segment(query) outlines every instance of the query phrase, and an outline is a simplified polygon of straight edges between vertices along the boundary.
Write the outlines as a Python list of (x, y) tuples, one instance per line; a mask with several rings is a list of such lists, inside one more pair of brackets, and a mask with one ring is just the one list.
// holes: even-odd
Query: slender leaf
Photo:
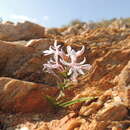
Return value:
[(90, 101), (98, 98), (96, 97), (83, 97), (78, 99), (65, 102), (61, 101), (58, 101), (54, 98), (50, 96), (46, 96), (47, 100), (54, 106), (57, 107), (63, 107), (64, 108), (70, 106), (74, 104), (79, 103), (86, 101)]
[(97, 98), (95, 97), (83, 97), (75, 100), (67, 101), (69, 102), (60, 103), (59, 106), (63, 107), (67, 107), (74, 104), (86, 101), (88, 100), (89, 101)]

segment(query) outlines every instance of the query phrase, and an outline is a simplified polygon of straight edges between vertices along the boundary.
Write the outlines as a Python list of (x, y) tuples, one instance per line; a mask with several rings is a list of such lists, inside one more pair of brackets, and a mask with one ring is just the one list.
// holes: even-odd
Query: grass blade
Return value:
[(57, 104), (61, 107), (67, 107), (74, 104), (79, 103), (86, 101), (88, 101), (96, 99), (96, 97), (83, 97), (75, 100), (73, 100), (59, 104)]

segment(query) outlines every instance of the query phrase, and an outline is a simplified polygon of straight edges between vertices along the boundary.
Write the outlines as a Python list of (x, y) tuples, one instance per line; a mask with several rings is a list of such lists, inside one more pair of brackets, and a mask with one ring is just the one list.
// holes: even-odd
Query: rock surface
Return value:
[(126, 105), (126, 107), (127, 105), (129, 109), (130, 107), (130, 60), (127, 65), (125, 67), (121, 72), (119, 76), (115, 77), (115, 82), (117, 82), (118, 90), (118, 92), (120, 96)]
[(32, 57), (35, 51), (31, 48), (28, 48), (18, 44), (16, 45), (17, 44), (12, 44), (9, 42), (0, 41), (0, 75), (5, 76), (11, 76), (13, 75), (13, 71), (14, 72), (23, 65), (26, 61)]
[(46, 85), (33, 83), (31, 82), (22, 81), (14, 79), (3, 77), (1, 77), (0, 80), (0, 107), (2, 111), (7, 112), (19, 112), (23, 113), (36, 112), (43, 112), (45, 113), (51, 111), (51, 107), (50, 107), (48, 102), (45, 97), (46, 96), (55, 96), (58, 90), (57, 88), (48, 86)]
[(37, 24), (32, 23), (28, 21), (23, 22), (25, 23), (19, 23), (15, 25), (15, 24), (8, 22), (4, 23), (0, 23), (0, 40), (9, 41), (27, 40), (41, 38), (45, 37), (44, 36), (44, 27), (41, 26)]
[[(36, 82), (41, 83), (47, 83), (52, 85), (56, 83), (56, 81), (54, 77), (50, 75), (47, 75), (42, 71), (43, 67), (43, 63), (46, 62), (48, 57), (43, 56), (42, 51), (48, 49), (48, 48), (54, 41), (55, 40), (47, 39), (33, 39), (35, 40), (30, 40), (30, 41), (23, 45), (20, 44), (20, 40), (19, 42), (10, 42), (0, 41), (0, 76), (12, 77), (14, 78), (23, 80)], [(52, 81), (51, 83), (49, 79), (51, 77), (52, 77)]]
[[(81, 24), (60, 28), (47, 29), (44, 35), (44, 28), (28, 22), (24, 23), (15, 25), (7, 22), (4, 27), (2, 23), (3, 33), (0, 33), (0, 38), (5, 41), (0, 41), (0, 111), (0, 128), (10, 128), (14, 129), (27, 128), (30, 130), (108, 130), (119, 130), (117, 129), (128, 130), (130, 127), (130, 28), (117, 23), (105, 28), (97, 25), (96, 27), (85, 24)], [(81, 97), (85, 97), (94, 96), (96, 99), (75, 104), (68, 108), (59, 110), (52, 108), (45, 98), (43, 98), (45, 95), (56, 96), (58, 91), (57, 87), (53, 87), (56, 85), (56, 79), (52, 76), (42, 71), (42, 64), (48, 60), (49, 56), (43, 56), (42, 51), (47, 49), (55, 40), (58, 40), (58, 44), (62, 44), (64, 50), (66, 45), (71, 45), (73, 48), (78, 50), (83, 44), (86, 48), (84, 55), (87, 59), (87, 63), (91, 64), (92, 68), (85, 75), (78, 78), (78, 83), (73, 85), (73, 91), (74, 95), (69, 96), (65, 98), (77, 99)], [(20, 28), (28, 31), (22, 35), (18, 32)], [(34, 29), (36, 29), (33, 34), (29, 33)], [(31, 40), (29, 41), (16, 41), (18, 40)], [(8, 29), (9, 30), (6, 34), (4, 31)], [(79, 60), (83, 60), (81, 56)], [(4, 42), (6, 41), (11, 41), (13, 42)], [(48, 114), (46, 117), (44, 113)], [(31, 27), (31, 30), (27, 27)], [(15, 38), (16, 31), (17, 33)]]

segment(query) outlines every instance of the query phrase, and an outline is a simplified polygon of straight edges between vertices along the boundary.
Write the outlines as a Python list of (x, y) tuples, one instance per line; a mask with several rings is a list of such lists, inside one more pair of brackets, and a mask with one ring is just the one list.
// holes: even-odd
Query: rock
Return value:
[(114, 81), (117, 85), (118, 89), (118, 93), (119, 95), (122, 99), (126, 105), (126, 107), (127, 105), (129, 109), (130, 107), (130, 60), (128, 63), (121, 72), (119, 76), (115, 77)]
[(30, 47), (36, 50), (37, 51), (42, 51), (48, 49), (50, 45), (54, 43), (54, 40), (45, 38), (44, 39), (40, 38), (42, 39), (35, 39), (31, 40), (28, 42), (27, 43), (25, 46), (28, 47)]
[(9, 43), (11, 42), (6, 42), (0, 41), (0, 75), (3, 76), (11, 76), (13, 75), (13, 71), (14, 72), (22, 66), (27, 60), (31, 58), (35, 51), (31, 48), (26, 47), (22, 45), (16, 44), (18, 45), (12, 44)]
[(99, 80), (105, 78), (105, 76), (109, 74), (111, 72), (115, 74), (116, 75), (118, 75), (121, 69), (126, 65), (130, 58), (130, 49), (125, 49), (127, 50), (120, 49), (122, 50), (117, 50), (109, 52), (103, 57), (95, 61), (94, 66), (95, 66), (92, 73), (91, 78), (94, 80)]
[(78, 34), (78, 30), (79, 31), (77, 27), (73, 26), (70, 27), (61, 34), (64, 35), (69, 35), (74, 34), (74, 35)]
[(61, 35), (60, 31), (56, 28), (46, 28), (45, 31), (45, 35)]
[(51, 107), (45, 97), (47, 95), (51, 96), (55, 96), (56, 95), (58, 91), (57, 88), (48, 86), (43, 84), (35, 84), (37, 83), (23, 81), (9, 78), (5, 77), (1, 77), (0, 80), (0, 100), (1, 100), (0, 104), (0, 108), (2, 111), (9, 112), (20, 112), (24, 113), (37, 112), (42, 112), (46, 113), (52, 110)]
[(34, 121), (40, 121), (41, 119), (40, 120), (40, 115), (38, 114), (34, 114), (36, 115), (32, 115), (34, 116), (32, 117)]
[(112, 127), (112, 130), (123, 130), (122, 127), (118, 127), (114, 126), (116, 127)]
[(112, 28), (118, 29), (121, 28), (121, 30), (124, 26), (124, 24), (122, 20), (120, 18), (119, 20), (115, 20), (107, 27)]
[[(12, 23), (8, 22), (4, 24), (0, 24), (0, 27), (4, 25), (15, 28), (13, 34), (11, 29), (0, 35), (0, 36), (7, 41), (16, 41), (14, 42), (4, 42), (0, 41), (0, 76), (12, 77), (13, 79), (10, 78), (0, 77), (0, 108), (1, 110), (0, 117), (1, 122), (6, 124), (14, 129), (19, 128), (26, 127), (30, 129), (43, 130), (88, 130), (125, 129), (129, 129), (130, 119), (129, 115), (130, 103), (130, 90), (129, 92), (130, 74), (129, 70), (130, 62), (130, 28), (119, 23), (113, 27), (107, 27), (106, 23), (104, 22), (100, 24), (93, 23), (87, 24), (76, 24), (71, 26), (60, 28), (44, 29), (42, 35), (38, 33), (34, 35), (35, 31), (30, 35), (30, 30), (24, 36), (23, 30), (21, 34), (15, 31), (21, 29), (16, 27), (25, 28), (25, 34), (28, 27), (20, 24), (15, 25)], [(78, 78), (77, 84), (73, 84), (73, 89), (68, 91), (73, 91), (73, 95), (68, 92), (65, 97), (67, 100), (76, 99), (82, 97), (97, 97), (96, 99), (75, 104), (61, 111), (54, 111), (57, 113), (49, 113), (49, 117), (44, 114), (48, 112), (51, 112), (52, 108), (42, 95), (46, 95), (55, 96), (57, 93), (57, 88), (49, 86), (55, 86), (57, 80), (49, 74), (42, 72), (43, 64), (48, 60), (49, 56), (44, 56), (42, 53), (43, 50), (48, 49), (49, 45), (53, 44), (55, 38), (56, 39), (65, 45), (63, 48), (67, 45), (71, 45), (73, 49), (79, 50), (83, 44), (85, 47), (85, 51), (84, 55), (86, 58), (86, 63), (91, 64), (92, 68), (82, 76)], [(66, 110), (70, 109), (76, 114), (68, 114), (71, 112)], [(38, 112), (43, 112), (42, 116), (39, 116)], [(79, 57), (79, 61), (83, 59), (83, 57)], [(8, 117), (8, 111), (12, 116)], [(13, 114), (17, 112), (22, 112), (21, 116), (19, 113)], [(36, 112), (34, 116), (32, 116), (32, 112)], [(18, 41), (22, 39), (24, 41)], [(1, 32), (5, 29), (1, 30)], [(8, 36), (4, 35), (8, 34)]]
[(110, 51), (104, 56), (95, 60), (95, 62), (93, 62), (92, 67), (88, 74), (85, 74), (83, 78), (79, 79), (80, 80), (80, 84), (79, 82), (78, 86), (81, 86), (87, 89), (86, 90), (82, 92), (87, 94), (83, 94), (89, 96), (95, 95), (95, 92), (97, 96), (99, 95), (98, 93), (100, 92), (100, 95), (104, 93), (107, 90), (116, 86), (114, 82), (113, 81), (116, 76), (118, 76), (123, 69), (127, 64), (130, 59), (130, 50), (129, 48), (125, 49), (121, 48), (123, 49), (119, 49)]
[[(45, 83), (51, 85), (57, 84), (56, 83), (56, 78), (50, 74), (43, 72), (43, 64), (46, 63), (49, 58), (49, 56), (44, 56), (42, 52), (44, 50), (48, 49), (50, 45), (52, 45), (54, 42), (54, 40), (50, 39), (36, 39), (34, 40), (30, 40), (26, 45), (27, 48), (31, 48), (36, 51), (35, 52), (33, 56), (34, 57), (32, 57), (26, 62), (16, 71), (13, 73), (13, 77), (24, 80), (29, 81), (40, 83)], [(50, 79), (51, 77), (51, 81), (50, 83)]]
[(101, 96), (99, 98), (97, 101), (98, 102), (93, 102), (89, 105), (84, 105), (86, 104), (82, 105), (82, 106), (79, 112), (79, 115), (84, 116), (90, 116), (90, 115), (98, 112), (98, 110), (99, 110), (103, 107), (104, 103), (112, 97), (112, 92), (113, 91), (109, 90), (107, 91)]
[(14, 45), (21, 45), (26, 46), (26, 45), (28, 42), (29, 41), (21, 40), (19, 41), (7, 42)]
[(105, 103), (104, 107), (97, 112), (92, 121), (89, 125), (87, 129), (90, 130), (104, 130), (108, 128), (111, 123), (111, 121), (118, 121), (123, 119), (127, 116), (127, 112), (128, 112), (125, 106), (122, 104), (118, 102), (119, 103), (115, 102), (110, 102), (112, 103), (107, 103), (107, 106)]
[(99, 101), (97, 102), (95, 104), (95, 102), (90, 105), (86, 107), (87, 106), (82, 106), (79, 113), (81, 116), (88, 116), (98, 111), (103, 105), (103, 103)]
[(87, 130), (105, 130), (107, 127), (109, 123), (104, 121), (101, 121), (99, 122), (95, 120), (92, 120), (91, 124), (89, 125)]
[[(27, 127), (23, 127), (21, 128), (20, 129), (21, 130), (29, 130), (29, 128)], [(19, 130), (19, 129), (18, 129), (15, 130)]]
[[(17, 71), (13, 73), (13, 77), (23, 80), (34, 82), (41, 83), (43, 83), (51, 85), (56, 85), (56, 78), (50, 74), (47, 74), (49, 73), (43, 71), (43, 64), (45, 63), (46, 59), (44, 56), (40, 57), (41, 56), (38, 56), (34, 57), (29, 60), (18, 69)], [(51, 81), (50, 83), (50, 79), (51, 77)]]
[(25, 40), (36, 39), (45, 37), (44, 36), (44, 29), (45, 31), (44, 27), (41, 26), (37, 24), (32, 23), (28, 21), (23, 22), (25, 23), (17, 23), (16, 25), (8, 22), (9, 23), (0, 23), (0, 40), (9, 41)]
[(127, 116), (127, 112), (128, 112), (126, 107), (122, 104), (121, 103), (113, 102), (114, 103), (110, 103), (106, 105), (107, 106), (98, 111), (97, 115), (96, 116), (96, 120), (99, 121), (110, 121), (117, 120), (115, 121), (119, 120), (123, 120), (122, 119)]
[[(29, 41), (26, 45), (23, 45), (19, 44), (16, 42), (6, 42), (0, 41), (0, 76), (12, 77), (18, 79), (35, 82), (40, 83), (46, 83), (46, 84), (50, 83), (50, 85), (52, 85), (56, 84), (56, 79), (52, 75), (44, 73), (42, 70), (43, 68), (43, 64), (47, 61), (49, 57), (47, 56), (45, 57), (42, 53), (42, 51), (48, 49), (48, 48), (52, 43), (53, 45), (54, 40), (44, 39), (37, 39)], [(50, 77), (52, 77), (52, 82), (50, 82)]]
[(99, 98), (96, 102), (93, 102), (89, 105), (85, 106), (85, 104), (83, 105), (82, 106), (79, 112), (79, 116), (80, 115), (84, 117), (90, 118), (93, 117), (93, 119), (88, 125), (86, 128), (88, 130), (104, 130), (110, 125), (112, 121), (116, 121), (123, 120), (126, 116), (127, 118), (128, 111), (126, 107), (119, 96), (115, 96), (115, 92), (114, 94), (111, 88), (110, 90), (108, 90), (101, 96)]
[(78, 127), (82, 124), (83, 120), (75, 118), (75, 113), (71, 113), (67, 115), (66, 116), (59, 120), (54, 120), (47, 124), (47, 125), (49, 129), (50, 130), (72, 130)]

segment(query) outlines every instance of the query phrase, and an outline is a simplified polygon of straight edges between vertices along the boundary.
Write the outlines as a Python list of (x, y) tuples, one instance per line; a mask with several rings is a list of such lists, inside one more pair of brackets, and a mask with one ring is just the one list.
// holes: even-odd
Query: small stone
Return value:
[(38, 121), (41, 120), (40, 117), (40, 115), (36, 114), (37, 115), (33, 115), (33, 117), (32, 117), (34, 121)]
[(18, 130), (29, 130), (29, 128), (25, 127), (23, 127)]

